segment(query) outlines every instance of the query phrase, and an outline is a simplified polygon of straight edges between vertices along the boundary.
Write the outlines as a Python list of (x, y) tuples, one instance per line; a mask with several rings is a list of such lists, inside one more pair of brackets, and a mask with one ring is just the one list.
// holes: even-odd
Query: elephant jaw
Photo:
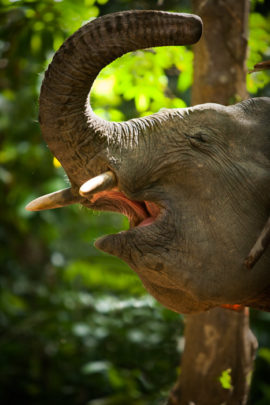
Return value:
[(98, 249), (113, 255), (117, 256), (126, 261), (132, 266), (128, 259), (132, 256), (132, 251), (135, 245), (138, 246), (136, 242), (145, 241), (157, 233), (155, 227), (163, 220), (165, 209), (154, 202), (146, 201), (137, 201), (129, 199), (128, 197), (116, 188), (112, 190), (95, 193), (89, 201), (89, 206), (86, 202), (84, 205), (94, 210), (116, 212), (120, 213), (127, 217), (129, 221), (129, 229), (115, 234), (106, 235), (96, 240), (95, 245)]

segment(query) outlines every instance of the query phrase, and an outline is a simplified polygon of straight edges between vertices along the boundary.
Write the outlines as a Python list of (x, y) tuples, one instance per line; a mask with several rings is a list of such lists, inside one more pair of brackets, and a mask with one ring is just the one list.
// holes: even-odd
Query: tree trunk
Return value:
[[(244, 405), (247, 401), (249, 386), (257, 344), (256, 340), (249, 328), (249, 318), (247, 309), (238, 312), (220, 308), (216, 308), (205, 313), (186, 317), (185, 340), (185, 347), (182, 360), (180, 377), (170, 395), (167, 405)], [(200, 15), (204, 24), (203, 37), (195, 47), (194, 78), (192, 97), (192, 105), (208, 102), (214, 102), (226, 105), (234, 103), (247, 97), (245, 82), (245, 61), (247, 49), (247, 32), (249, 0), (193, 0), (194, 13)]]

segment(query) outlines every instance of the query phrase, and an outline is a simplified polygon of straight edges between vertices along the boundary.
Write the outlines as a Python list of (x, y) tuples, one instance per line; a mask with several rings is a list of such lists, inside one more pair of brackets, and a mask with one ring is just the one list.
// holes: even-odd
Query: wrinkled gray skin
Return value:
[[(244, 260), (260, 232), (269, 214), (270, 188), (270, 100), (266, 98), (251, 99), (230, 107), (214, 104), (207, 104), (185, 109), (163, 110), (151, 116), (122, 123), (108, 123), (96, 117), (89, 106), (85, 107), (90, 87), (101, 68), (117, 57), (128, 51), (152, 46), (192, 43), (199, 39), (201, 28), (200, 18), (191, 16), (148, 11), (134, 12), (120, 13), (98, 19), (82, 28), (61, 47), (47, 72), (42, 88), (40, 102), (40, 121), (43, 135), (51, 150), (60, 161), (69, 177), (74, 195), (78, 195), (78, 189), (87, 180), (109, 169), (115, 173), (118, 182), (117, 189), (131, 201), (148, 201), (156, 203), (161, 209), (160, 214), (152, 224), (142, 227), (134, 226), (128, 231), (103, 237), (96, 242), (97, 247), (126, 261), (138, 274), (146, 288), (157, 300), (172, 310), (183, 313), (194, 313), (225, 304), (244, 304), (266, 309), (270, 308), (269, 292), (268, 253), (264, 255), (252, 271), (244, 267)], [(118, 203), (105, 197), (92, 202), (82, 197), (80, 203), (93, 209), (119, 211)], [(137, 225), (136, 212), (133, 218)]]
[[(261, 292), (268, 283), (268, 261), (266, 256), (251, 272), (247, 270), (243, 263), (245, 257), (264, 224), (269, 212), (269, 197), (270, 175), (269, 169), (270, 143), (270, 100), (260, 98), (229, 107), (212, 104), (206, 104), (183, 110), (164, 111), (158, 115), (164, 121), (156, 127), (154, 133), (148, 134), (132, 154), (127, 150), (120, 155), (115, 171), (121, 180), (120, 187), (131, 200), (145, 200), (157, 202), (164, 208), (161, 216), (152, 225), (107, 237), (97, 242), (96, 246), (125, 260), (139, 275), (149, 292), (169, 308), (186, 312), (209, 307), (214, 303), (244, 303), (257, 292)], [(156, 152), (149, 158), (152, 148)]]

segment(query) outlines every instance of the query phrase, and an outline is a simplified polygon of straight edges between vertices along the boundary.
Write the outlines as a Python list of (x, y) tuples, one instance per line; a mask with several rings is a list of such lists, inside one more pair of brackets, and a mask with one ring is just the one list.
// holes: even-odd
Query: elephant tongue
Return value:
[(154, 203), (146, 201), (144, 201), (147, 211), (150, 215), (141, 222), (140, 222), (138, 226), (140, 227), (149, 225), (154, 222), (160, 211), (160, 208)]

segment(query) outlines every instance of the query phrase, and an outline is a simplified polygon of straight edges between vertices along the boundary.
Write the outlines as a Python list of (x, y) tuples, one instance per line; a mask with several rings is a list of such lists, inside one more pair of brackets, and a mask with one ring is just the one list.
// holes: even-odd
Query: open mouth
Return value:
[(161, 207), (156, 204), (157, 203), (146, 201), (134, 201), (127, 198), (123, 193), (116, 189), (117, 190), (106, 191), (100, 192), (95, 194), (90, 200), (91, 205), (90, 208), (101, 211), (105, 211), (116, 212), (120, 213), (124, 215), (128, 218), (130, 224), (130, 228), (147, 226), (153, 223), (161, 213)]

